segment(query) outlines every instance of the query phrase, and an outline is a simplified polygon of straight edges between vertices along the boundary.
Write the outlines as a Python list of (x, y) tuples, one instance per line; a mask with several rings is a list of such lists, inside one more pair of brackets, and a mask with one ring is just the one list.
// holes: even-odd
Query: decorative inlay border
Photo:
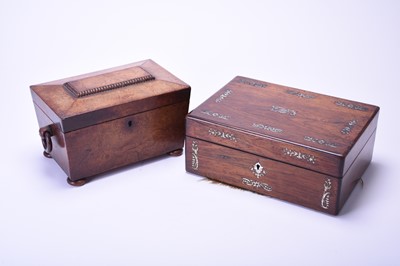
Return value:
[(328, 179), (326, 179), (323, 186), (324, 186), (324, 190), (321, 199), (321, 207), (325, 209), (327, 209), (329, 208), (330, 200), (330, 192), (332, 185), (331, 186), (331, 181), (328, 177)]
[(214, 112), (206, 110), (202, 110), (201, 113), (214, 117), (221, 118), (219, 119), (229, 120), (230, 116), (221, 114)]
[(303, 153), (286, 148), (285, 148), (281, 151), (283, 151), (283, 155), (287, 155), (287, 156), (296, 158), (300, 160), (304, 160), (308, 162), (309, 163), (314, 164), (316, 163), (316, 159), (315, 156)]
[(194, 170), (198, 170), (199, 164), (198, 155), (198, 151), (199, 149), (197, 141), (193, 141), (192, 144), (192, 169)]
[(220, 130), (211, 129), (210, 127), (209, 131), (208, 131), (210, 135), (218, 137), (225, 139), (231, 140), (232, 141), (237, 142), (237, 140), (235, 136), (233, 134), (219, 131)]
[(260, 188), (260, 187), (267, 191), (272, 191), (272, 187), (269, 185), (268, 184), (257, 181), (252, 180), (247, 178), (242, 178), (242, 183), (253, 187)]
[(234, 92), (230, 89), (228, 89), (218, 97), (215, 100), (216, 103), (220, 103), (222, 101)]
[(357, 121), (353, 119), (354, 120), (349, 121), (345, 127), (341, 130), (341, 133), (346, 135), (350, 134), (350, 133), (354, 127), (357, 123)]
[(259, 124), (255, 123), (253, 123), (253, 127), (259, 128), (269, 131), (276, 133), (282, 133), (283, 131), (282, 129), (273, 127), (268, 125)]
[(297, 112), (295, 110), (289, 109), (283, 107), (277, 106), (272, 106), (271, 111), (276, 112), (283, 114), (287, 114), (291, 116), (296, 116)]
[(317, 143), (321, 145), (329, 146), (330, 147), (335, 148), (339, 145), (338, 144), (329, 142), (322, 139), (314, 138), (309, 136), (305, 136), (304, 139), (305, 140), (310, 142)]
[(267, 85), (259, 82), (257, 81), (241, 78), (237, 81), (240, 83), (256, 87), (263, 88), (267, 87)]
[(305, 94), (292, 90), (287, 90), (286, 93), (297, 96), (302, 98), (311, 99), (315, 98), (315, 96), (307, 94)]
[(368, 111), (368, 108), (363, 106), (350, 103), (341, 101), (335, 101), (335, 104), (338, 106), (345, 107), (353, 110), (364, 111)]

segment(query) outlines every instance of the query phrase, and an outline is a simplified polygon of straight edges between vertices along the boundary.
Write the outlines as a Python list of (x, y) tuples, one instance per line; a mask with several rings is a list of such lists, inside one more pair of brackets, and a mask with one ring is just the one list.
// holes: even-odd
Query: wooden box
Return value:
[(146, 60), (140, 62), (88, 74), (36, 85), (30, 87), (39, 125), (45, 156), (55, 160), (68, 176), (68, 182), (72, 185), (83, 185), (89, 177), (123, 166), (164, 154), (181, 155), (185, 136), (185, 116), (187, 115), (190, 95), (190, 87), (151, 60)]
[(378, 119), (379, 107), (274, 84), (238, 76), (188, 115), (186, 121), (186, 171), (234, 186), (301, 205), (330, 214), (337, 214), (344, 204), (371, 161)]

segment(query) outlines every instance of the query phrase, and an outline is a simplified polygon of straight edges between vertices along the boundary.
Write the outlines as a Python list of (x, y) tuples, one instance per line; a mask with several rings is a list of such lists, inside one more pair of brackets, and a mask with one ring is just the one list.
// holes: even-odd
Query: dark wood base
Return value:
[[(263, 195), (283, 200), (334, 215), (337, 214), (337, 207), (339, 179), (310, 170), (298, 167), (257, 155), (234, 149), (224, 146), (190, 137), (186, 137), (186, 170), (191, 173), (206, 177), (210, 179), (214, 182), (220, 182), (230, 186), (236, 187), (254, 192)], [(262, 165), (264, 171), (256, 172), (257, 165)], [(329, 198), (327, 199), (325, 187), (327, 187)]]
[(71, 180), (68, 176), (67, 180), (68, 184), (72, 186), (76, 186), (76, 187), (85, 185), (87, 183), (87, 179), (83, 178), (84, 179), (74, 180), (76, 181)]
[(177, 157), (182, 155), (183, 153), (183, 148), (181, 148), (176, 150), (175, 150), (168, 153), (171, 157), (172, 156)]

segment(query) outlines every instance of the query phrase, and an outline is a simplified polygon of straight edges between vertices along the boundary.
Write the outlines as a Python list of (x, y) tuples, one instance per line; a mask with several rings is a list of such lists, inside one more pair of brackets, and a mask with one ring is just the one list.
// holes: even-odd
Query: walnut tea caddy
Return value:
[(379, 107), (252, 79), (238, 76), (198, 107), (188, 114), (186, 121), (186, 143), (185, 150), (187, 171), (234, 186), (308, 207), (323, 212), (335, 215), (339, 212), (371, 161), (378, 119)]
[(185, 130), (185, 117), (188, 111), (190, 92), (190, 87), (185, 83), (151, 60), (146, 60), (128, 65), (37, 85), (31, 86), (31, 92), (38, 121), (44, 150), (44, 156), (55, 160), (68, 176), (68, 182), (72, 185), (83, 185), (89, 177), (120, 167), (164, 154), (181, 155), (184, 142)]

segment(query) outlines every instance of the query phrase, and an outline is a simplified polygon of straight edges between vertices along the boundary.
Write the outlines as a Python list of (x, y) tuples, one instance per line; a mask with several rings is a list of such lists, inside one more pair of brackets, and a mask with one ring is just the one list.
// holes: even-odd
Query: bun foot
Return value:
[(51, 154), (45, 151), (43, 151), (43, 155), (47, 158), (52, 158), (52, 156), (50, 155)]
[(183, 152), (183, 151), (182, 147), (181, 149), (179, 149), (172, 151), (168, 153), (170, 156), (175, 156), (173, 157), (181, 156)]
[(82, 186), (87, 183), (87, 180), (85, 178), (73, 181), (74, 180), (71, 180), (68, 176), (67, 180), (68, 184), (72, 186)]

